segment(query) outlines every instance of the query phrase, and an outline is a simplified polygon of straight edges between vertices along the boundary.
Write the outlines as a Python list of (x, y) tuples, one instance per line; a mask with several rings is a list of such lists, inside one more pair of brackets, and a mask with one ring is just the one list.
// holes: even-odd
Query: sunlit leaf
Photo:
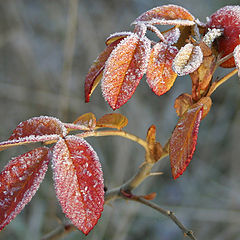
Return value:
[(237, 45), (235, 48), (233, 53), (236, 67), (238, 70), (238, 75), (240, 78), (240, 45)]
[[(108, 58), (113, 50), (121, 41), (126, 36), (122, 36), (117, 38), (116, 41), (112, 41), (98, 57), (94, 62), (90, 68), (86, 76), (85, 81), (85, 101), (88, 102), (89, 102), (90, 97), (96, 87), (99, 83), (102, 78), (102, 75), (105, 64)], [(111, 37), (108, 42), (110, 42)]]
[(155, 125), (151, 125), (148, 130), (146, 140), (149, 145), (153, 145), (156, 141), (156, 127)]
[(199, 125), (201, 120), (202, 115), (202, 111), (203, 105), (194, 105), (190, 108), (189, 108), (179, 120), (174, 130), (170, 140), (169, 147), (169, 154), (172, 172), (173, 178), (175, 179), (179, 177), (183, 173), (190, 162), (194, 153), (197, 141)]
[(193, 106), (193, 102), (192, 97), (190, 94), (184, 93), (182, 94), (176, 98), (174, 105), (174, 107), (176, 110), (177, 115), (180, 117), (185, 113), (185, 111), (189, 109), (192, 104)]
[(96, 126), (99, 127), (116, 128), (120, 130), (128, 124), (128, 119), (123, 115), (119, 113), (110, 113), (112, 114), (107, 114), (101, 117), (97, 122)]
[(48, 148), (44, 147), (41, 147), (14, 158), (11, 160), (0, 174), (0, 231), (6, 225), (20, 213), (25, 206), (32, 198), (36, 192), (46, 173), (49, 160), (48, 152)]
[(106, 39), (105, 43), (107, 46), (114, 42), (118, 40), (120, 40), (132, 34), (132, 32), (119, 32), (112, 34)]
[(146, 74), (147, 78), (147, 82), (148, 84), (155, 94), (160, 95), (164, 94), (165, 93), (170, 90), (170, 89), (173, 85), (177, 76), (177, 74), (172, 70), (172, 66), (173, 60), (177, 54), (178, 53), (178, 49), (176, 47), (167, 45), (161, 42), (162, 43), (158, 43), (152, 48)]
[(96, 118), (94, 114), (90, 112), (88, 113), (86, 113), (82, 115), (73, 122), (74, 124), (81, 125), (85, 126), (90, 129), (94, 129), (96, 126)]
[(35, 117), (28, 120), (20, 123), (13, 132), (9, 139), (10, 140), (16, 140), (27, 137), (32, 138), (30, 137), (34, 138), (37, 136), (52, 135), (56, 135), (65, 136), (67, 133), (66, 129), (61, 121), (56, 118), (52, 117), (45, 116), (41, 116), (39, 117)]
[(0, 151), (4, 150), (10, 147), (27, 144), (41, 142), (48, 142), (57, 141), (59, 137), (59, 135), (55, 134), (51, 134), (53, 135), (49, 135), (37, 136), (31, 135), (26, 137), (10, 140), (5, 141), (1, 142), (0, 143)]
[(193, 44), (189, 43), (180, 49), (173, 62), (173, 70), (180, 76), (186, 75), (195, 71), (201, 64), (203, 60), (203, 54), (200, 47), (198, 46), (194, 46)]
[(146, 71), (147, 64), (150, 51), (150, 41), (146, 38), (140, 39), (136, 34), (132, 34), (126, 38), (114, 49), (109, 58), (105, 66), (102, 84), (102, 91), (105, 99), (114, 110), (120, 107), (130, 99), (139, 83), (140, 80), (143, 76)]
[(144, 22), (150, 24), (172, 25), (195, 25), (194, 21), (195, 19), (192, 14), (191, 14), (184, 8), (176, 5), (168, 4), (170, 5), (165, 5), (151, 9), (148, 11), (144, 13), (135, 20), (133, 24), (137, 24), (139, 22)]
[(53, 166), (55, 186), (56, 192), (63, 211), (76, 227), (85, 234), (88, 234), (95, 225), (100, 217), (103, 210), (104, 198), (104, 192), (103, 175), (100, 163), (96, 153), (86, 141), (80, 138), (73, 136), (67, 136), (65, 140), (62, 139), (58, 141), (53, 150)]

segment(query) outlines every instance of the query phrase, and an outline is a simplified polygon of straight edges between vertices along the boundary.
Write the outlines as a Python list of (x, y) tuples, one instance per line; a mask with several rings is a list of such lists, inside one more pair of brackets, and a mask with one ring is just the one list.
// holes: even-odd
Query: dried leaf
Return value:
[(210, 97), (203, 97), (194, 105), (198, 106), (196, 105), (201, 105), (203, 107), (201, 120), (202, 120), (206, 117), (210, 110), (212, 105), (212, 101)]
[(98, 127), (115, 128), (119, 129), (120, 130), (128, 124), (128, 119), (123, 115), (119, 113), (110, 113), (112, 114), (107, 114), (101, 117), (97, 122), (96, 126)]
[(103, 175), (100, 163), (96, 153), (88, 143), (83, 139), (73, 136), (67, 136), (65, 141), (62, 139), (58, 141), (54, 148), (53, 155), (53, 166), (55, 186), (56, 192), (63, 211), (76, 227), (85, 234), (88, 234), (96, 224), (103, 210), (104, 198), (104, 192)]
[(193, 105), (193, 103), (192, 96), (190, 94), (184, 93), (182, 94), (176, 98), (175, 102), (174, 107), (176, 110), (177, 115), (180, 117), (188, 110), (191, 105)]
[(19, 140), (26, 137), (32, 138), (36, 138), (36, 136), (56, 135), (65, 136), (66, 136), (67, 132), (67, 131), (62, 122), (56, 118), (52, 117), (45, 116), (41, 116), (39, 117), (35, 117), (30, 119), (26, 121), (21, 122), (13, 132), (9, 139), (10, 140)]
[(82, 125), (88, 128), (89, 129), (94, 129), (96, 126), (96, 118), (94, 114), (90, 112), (82, 115), (73, 122), (73, 123), (78, 125)]
[(46, 173), (49, 161), (48, 148), (44, 147), (41, 147), (14, 158), (9, 162), (5, 168), (0, 174), (0, 231), (6, 225), (20, 213), (25, 206), (32, 198), (36, 192)]
[(186, 75), (193, 72), (198, 69), (198, 68), (201, 64), (203, 60), (203, 54), (200, 47), (198, 46), (194, 46), (193, 44), (189, 43), (182, 47), (176, 56), (173, 62), (173, 70), (180, 76)]
[(151, 125), (148, 130), (147, 134), (146, 141), (149, 145), (151, 145), (155, 144), (156, 140), (156, 127), (155, 125)]
[(202, 114), (202, 105), (194, 105), (190, 108), (189, 108), (179, 120), (174, 130), (170, 140), (169, 147), (169, 154), (172, 172), (173, 178), (175, 179), (179, 177), (183, 173), (190, 162), (194, 153), (197, 141), (199, 126), (201, 120)]
[(233, 53), (236, 67), (238, 70), (238, 75), (240, 78), (240, 45), (237, 45), (235, 48)]
[(139, 22), (143, 22), (151, 24), (172, 25), (186, 25), (184, 26), (191, 25), (195, 25), (194, 21), (195, 19), (192, 14), (191, 14), (184, 8), (176, 5), (168, 4), (170, 5), (165, 5), (151, 9), (148, 11), (144, 13), (135, 20), (133, 24), (137, 24)]
[(132, 32), (119, 32), (112, 34), (106, 39), (105, 43), (107, 46), (114, 42), (118, 41), (116, 40), (121, 40), (126, 37), (132, 34)]
[(52, 134), (54, 135), (50, 135), (36, 136), (32, 135), (25, 137), (11, 140), (0, 142), (0, 151), (4, 150), (10, 147), (27, 144), (39, 142), (50, 142), (58, 140), (59, 136), (60, 135), (54, 134), (56, 135)]
[(94, 62), (90, 68), (85, 79), (85, 102), (89, 102), (90, 97), (91, 95), (102, 78), (102, 75), (105, 64), (108, 58), (113, 50), (121, 41), (124, 37), (123, 35), (122, 39), (120, 36), (116, 41), (112, 41), (98, 57)]
[(156, 195), (157, 195), (156, 192), (152, 192), (152, 193), (142, 196), (143, 198), (147, 200), (151, 200), (155, 199)]
[(104, 71), (102, 85), (102, 91), (105, 99), (114, 110), (120, 107), (124, 104), (130, 99), (139, 83), (140, 80), (143, 76), (146, 71), (150, 49), (150, 41), (146, 38), (140, 39), (136, 34), (132, 34), (126, 38), (114, 49), (109, 58), (106, 64)]
[(159, 95), (159, 96), (165, 93), (170, 90), (174, 83), (177, 76), (177, 74), (172, 70), (172, 66), (173, 60), (176, 56), (178, 52), (177, 48), (173, 46), (169, 46), (161, 42), (162, 43), (158, 43), (152, 48), (146, 74), (147, 78), (147, 82), (148, 84), (155, 94)]

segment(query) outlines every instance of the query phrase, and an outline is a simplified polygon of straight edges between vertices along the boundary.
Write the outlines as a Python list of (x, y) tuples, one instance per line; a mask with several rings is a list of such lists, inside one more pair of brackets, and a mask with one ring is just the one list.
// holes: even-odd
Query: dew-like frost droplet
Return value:
[(193, 44), (189, 43), (183, 47), (181, 48), (173, 61), (173, 70), (180, 76), (186, 75), (193, 72), (198, 69), (198, 68), (201, 64), (203, 60), (203, 54), (201, 48), (198, 46), (194, 46)]
[(150, 41), (146, 38), (140, 39), (136, 34), (132, 34), (123, 40), (112, 52), (107, 62), (105, 67), (104, 72), (102, 83), (102, 89), (103, 95), (105, 99), (114, 110), (120, 107), (124, 104), (130, 99), (144, 74), (145, 74), (148, 62), (150, 51)]
[(96, 224), (103, 210), (104, 198), (104, 192), (103, 175), (100, 163), (96, 153), (88, 143), (83, 139), (73, 136), (67, 136), (65, 140), (62, 139), (58, 141), (53, 150), (53, 164), (52, 164), (54, 175), (55, 187), (57, 196), (63, 211), (75, 226), (85, 234), (88, 234)]
[(44, 147), (40, 147), (31, 151), (14, 158), (11, 160), (0, 174), (0, 230), (19, 214), (25, 206), (32, 198), (36, 192), (46, 173), (49, 161), (49, 153), (48, 148)]
[(159, 95), (159, 96), (165, 93), (170, 90), (170, 89), (173, 85), (177, 76), (177, 75), (172, 69), (172, 64), (173, 60), (178, 52), (177, 48), (173, 46), (169, 46), (163, 43), (158, 43), (152, 48), (151, 52), (148, 66), (146, 75), (148, 84), (155, 94)]

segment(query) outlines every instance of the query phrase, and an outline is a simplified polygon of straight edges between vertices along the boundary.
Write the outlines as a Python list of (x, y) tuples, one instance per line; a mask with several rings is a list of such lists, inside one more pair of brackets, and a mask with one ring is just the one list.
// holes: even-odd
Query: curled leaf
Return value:
[(107, 46), (114, 42), (119, 41), (117, 40), (121, 40), (126, 37), (132, 34), (132, 32), (119, 32), (111, 34), (106, 40), (105, 43)]
[(202, 111), (202, 115), (201, 120), (202, 120), (206, 117), (210, 110), (212, 105), (212, 101), (210, 97), (203, 97), (194, 105), (199, 105), (203, 106)]
[(152, 192), (152, 193), (142, 196), (143, 198), (147, 200), (151, 200), (155, 199), (156, 195), (157, 195), (156, 192)]
[(160, 42), (162, 43), (158, 43), (152, 48), (146, 74), (148, 84), (155, 94), (159, 95), (159, 96), (165, 93), (170, 90), (174, 83), (177, 76), (177, 74), (172, 70), (172, 66), (173, 60), (176, 56), (178, 52), (177, 48), (173, 46), (169, 46), (164, 43)]
[(203, 105), (194, 105), (188, 109), (179, 120), (174, 130), (170, 140), (169, 147), (169, 154), (172, 172), (173, 178), (176, 179), (184, 172), (186, 168), (189, 164), (191, 160), (196, 147), (197, 140), (199, 127), (202, 115), (203, 109)]
[(163, 33), (164, 39), (165, 37), (166, 42), (168, 45), (172, 45), (176, 43), (177, 43), (178, 40), (181, 34), (180, 29), (177, 27), (175, 27)]
[(36, 192), (46, 173), (49, 161), (48, 148), (44, 147), (40, 147), (31, 151), (14, 158), (11, 160), (0, 174), (0, 230), (19, 214), (25, 206), (32, 198)]
[(82, 115), (73, 122), (73, 123), (78, 125), (82, 125), (88, 128), (89, 129), (94, 129), (96, 126), (96, 118), (94, 114), (90, 112), (88, 113), (86, 113)]
[(91, 95), (102, 78), (103, 68), (104, 70), (105, 64), (105, 63), (113, 50), (121, 41), (125, 36), (120, 37), (120, 36), (114, 41), (113, 39), (111, 42), (110, 38), (107, 42), (108, 42), (108, 46), (105, 49), (98, 57), (94, 62), (90, 68), (86, 76), (85, 81), (85, 102), (89, 102), (90, 97)]
[(169, 5), (165, 5), (151, 9), (141, 15), (135, 20), (133, 24), (137, 24), (139, 22), (143, 22), (151, 24), (172, 25), (184, 25), (186, 26), (195, 24), (193, 15), (188, 12), (185, 8), (176, 5), (170, 4)]
[(147, 64), (150, 51), (150, 41), (146, 38), (140, 39), (136, 34), (132, 34), (123, 40), (113, 51), (107, 61), (104, 71), (102, 83), (102, 91), (105, 99), (114, 110), (120, 107), (124, 104), (130, 99), (144, 74), (146, 71)]
[(67, 132), (67, 131), (62, 122), (56, 118), (52, 117), (45, 116), (41, 116), (39, 117), (35, 117), (28, 120), (20, 123), (13, 132), (9, 139), (10, 140), (16, 140), (27, 137), (30, 138), (34, 138), (37, 136), (55, 135), (66, 136)]
[(182, 94), (176, 98), (174, 105), (174, 107), (176, 110), (177, 115), (180, 117), (184, 114), (187, 109), (189, 109), (189, 108), (193, 103), (192, 96), (190, 94), (184, 93)]
[(55, 186), (57, 196), (63, 211), (76, 227), (85, 234), (88, 234), (95, 225), (100, 217), (103, 210), (104, 198), (104, 192), (103, 175), (100, 163), (97, 155), (90, 145), (83, 139), (73, 136), (67, 136), (65, 140), (62, 139), (58, 141), (53, 150), (53, 166)]
[(238, 70), (238, 75), (240, 78), (240, 45), (237, 45), (235, 48), (233, 53), (236, 67)]
[(173, 61), (173, 70), (180, 76), (186, 75), (195, 71), (201, 64), (203, 60), (203, 54), (200, 47), (198, 46), (194, 46), (193, 44), (189, 43), (183, 47), (181, 48)]
[(102, 127), (111, 128), (115, 128), (120, 130), (128, 124), (128, 119), (123, 115), (119, 113), (110, 113), (112, 114), (107, 114), (101, 117), (97, 122), (96, 127)]

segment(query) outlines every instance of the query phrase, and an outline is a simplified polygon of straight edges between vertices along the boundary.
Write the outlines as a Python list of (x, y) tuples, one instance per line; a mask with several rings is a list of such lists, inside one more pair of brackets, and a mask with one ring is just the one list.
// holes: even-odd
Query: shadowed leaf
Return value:
[[(105, 64), (106, 62), (114, 48), (120, 43), (122, 39), (126, 37), (127, 36), (123, 36), (121, 37), (119, 36), (116, 41), (113, 41), (110, 43), (109, 44), (105, 49), (98, 57), (94, 62), (90, 68), (86, 76), (85, 81), (85, 102), (89, 102), (90, 97), (91, 95), (102, 78), (103, 68), (104, 70)], [(112, 41), (110, 39), (109, 40), (108, 42)]]
[(184, 114), (187, 109), (189, 109), (190, 106), (194, 104), (193, 103), (192, 96), (190, 94), (184, 93), (182, 94), (176, 98), (174, 105), (174, 107), (176, 110), (177, 115), (180, 117)]
[(189, 108), (179, 120), (174, 130), (170, 140), (169, 147), (169, 154), (172, 172), (173, 178), (175, 179), (179, 177), (183, 173), (190, 162), (194, 153), (197, 141), (199, 125), (201, 120), (202, 114), (203, 105), (194, 105), (190, 108)]
[(178, 53), (178, 49), (177, 48), (173, 46), (169, 46), (161, 42), (162, 43), (158, 43), (152, 48), (146, 74), (147, 78), (147, 82), (148, 84), (155, 94), (159, 95), (159, 96), (165, 93), (170, 90), (170, 89), (173, 85), (177, 76), (177, 74), (172, 70), (172, 66), (173, 60), (177, 54)]
[(55, 186), (56, 192), (63, 211), (76, 227), (85, 234), (88, 234), (96, 224), (103, 210), (104, 198), (104, 192), (103, 175), (98, 157), (90, 145), (83, 139), (73, 136), (67, 136), (65, 140), (62, 139), (58, 141), (53, 150), (53, 166)]
[(202, 120), (206, 117), (210, 110), (212, 105), (212, 101), (210, 97), (204, 97), (200, 99), (195, 105), (199, 105), (203, 106), (203, 110), (201, 120)]
[(193, 15), (188, 12), (185, 8), (176, 5), (168, 4), (170, 5), (165, 5), (151, 9), (148, 11), (139, 16), (134, 22), (134, 24), (138, 23), (139, 22), (146, 22), (150, 24), (172, 25), (194, 25), (194, 19)]
[(120, 107), (124, 104), (130, 99), (139, 83), (140, 80), (143, 76), (146, 71), (147, 64), (150, 51), (150, 41), (146, 38), (140, 39), (136, 34), (132, 34), (126, 38), (114, 49), (109, 58), (107, 62), (105, 67), (104, 72), (102, 83), (102, 91), (105, 99), (114, 110)]
[(61, 121), (56, 118), (52, 117), (45, 116), (41, 116), (39, 117), (35, 117), (28, 120), (20, 123), (13, 132), (9, 139), (10, 140), (20, 140), (21, 138), (30, 137), (34, 138), (38, 136), (55, 135), (65, 136), (67, 133), (66, 129)]
[(20, 213), (25, 206), (32, 198), (36, 192), (46, 173), (49, 160), (48, 152), (48, 148), (44, 147), (41, 147), (14, 158), (11, 160), (0, 174), (0, 231), (6, 225)]
[(115, 128), (120, 130), (128, 124), (128, 120), (124, 115), (117, 113), (110, 113), (112, 114), (107, 114), (103, 116), (97, 121), (97, 125), (95, 126), (100, 127)]

